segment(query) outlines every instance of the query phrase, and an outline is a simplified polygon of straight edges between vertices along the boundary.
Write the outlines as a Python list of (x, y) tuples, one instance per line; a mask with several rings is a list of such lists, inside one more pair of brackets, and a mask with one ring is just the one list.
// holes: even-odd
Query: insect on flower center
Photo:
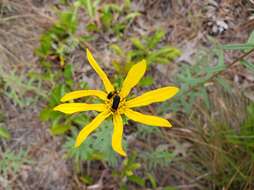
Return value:
[(117, 91), (114, 91), (110, 92), (107, 96), (107, 98), (109, 101), (110, 108), (112, 112), (116, 112), (119, 108), (121, 105), (121, 98), (118, 93)]

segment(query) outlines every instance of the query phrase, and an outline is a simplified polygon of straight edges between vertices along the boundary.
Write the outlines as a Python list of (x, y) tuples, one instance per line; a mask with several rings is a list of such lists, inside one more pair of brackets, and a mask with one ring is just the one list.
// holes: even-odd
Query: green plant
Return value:
[(5, 116), (4, 113), (2, 113), (1, 109), (0, 111), (0, 138), (3, 138), (9, 140), (11, 138), (11, 134), (10, 133), (4, 125)]
[(167, 145), (166, 147), (162, 145), (156, 148), (155, 151), (152, 151), (146, 152), (142, 155), (141, 156), (145, 162), (147, 167), (148, 171), (151, 171), (159, 168), (160, 166), (161, 168), (165, 167), (169, 166), (169, 165), (175, 157), (174, 153), (171, 151), (167, 150)]
[[(87, 30), (91, 32), (106, 32), (110, 34), (114, 33), (113, 34), (119, 37), (123, 36), (123, 34), (127, 27), (131, 24), (135, 17), (139, 16), (139, 12), (132, 12), (130, 9), (130, 4), (131, 4), (129, 0), (125, 0), (123, 4), (119, 5), (120, 4), (112, 3), (102, 4), (100, 9), (98, 6), (99, 2), (95, 0), (92, 4), (90, 0), (81, 0), (81, 4), (85, 7), (85, 10), (87, 10), (89, 17), (92, 19), (87, 26)], [(96, 17), (95, 14), (99, 20), (95, 20)]]
[(121, 36), (124, 32), (125, 30), (131, 23), (134, 19), (136, 17), (140, 15), (138, 12), (130, 12), (129, 5), (130, 7), (129, 3), (125, 3), (120, 6), (116, 4), (108, 4), (103, 7), (100, 18), (104, 30), (113, 32), (116, 36)]
[[(209, 189), (253, 189), (253, 164), (253, 146), (251, 149), (249, 144), (253, 144), (253, 124), (249, 124), (253, 122), (253, 103), (248, 107), (247, 116), (242, 120), (246, 120), (241, 123), (242, 112), (239, 108), (245, 105), (242, 101), (238, 102), (234, 100), (229, 101), (233, 96), (235, 90), (233, 85), (229, 83), (227, 79), (223, 74), (238, 63), (242, 64), (244, 68), (251, 72), (253, 66), (247, 58), (254, 50), (252, 40), (253, 32), (249, 40), (243, 44), (223, 45), (225, 46), (218, 45), (212, 50), (207, 50), (199, 51), (195, 64), (189, 65), (185, 64), (181, 65), (179, 72), (176, 76), (176, 80), (181, 86), (181, 91), (175, 99), (172, 109), (175, 112), (185, 112), (190, 117), (186, 124), (196, 126), (191, 130), (193, 135), (184, 137), (192, 142), (192, 147), (191, 152), (185, 160), (184, 165), (187, 169), (187, 175), (192, 175), (200, 179), (198, 184), (203, 185), (198, 189), (202, 189), (205, 187)], [(224, 60), (224, 56), (225, 50), (238, 50), (242, 51), (242, 55), (227, 65)], [(160, 108), (162, 112), (167, 104), (166, 104)], [(236, 95), (240, 96), (244, 93), (240, 92)], [(217, 93), (221, 95), (217, 94), (216, 99), (212, 96)], [(214, 64), (214, 57), (218, 58)], [(225, 98), (219, 97), (225, 94)], [(220, 86), (219, 91), (215, 90)], [(185, 123), (180, 124), (186, 127)], [(236, 106), (231, 108), (232, 105)]]
[[(116, 155), (111, 147), (111, 141), (109, 137), (111, 136), (112, 130), (109, 129), (112, 128), (112, 123), (109, 121), (103, 121), (103, 126), (97, 129), (79, 148), (75, 148), (75, 139), (78, 133), (77, 129), (72, 129), (72, 136), (67, 138), (67, 142), (63, 145), (67, 152), (67, 156), (74, 158), (76, 166), (77, 171), (80, 171), (79, 165), (82, 161), (86, 161), (99, 160), (104, 162), (104, 161), (111, 166), (116, 167), (118, 163), (118, 159)], [(80, 116), (82, 115), (78, 116), (73, 120), (74, 122), (79, 120), (81, 126), (85, 125), (90, 122), (89, 121), (88, 117)]]
[[(166, 45), (159, 45), (164, 37), (165, 33), (161, 30), (157, 30), (153, 35), (149, 36), (142, 36), (141, 39), (135, 38), (131, 38), (132, 50), (127, 51), (117, 44), (113, 44), (110, 46), (113, 51), (117, 56), (112, 62), (114, 68), (118, 74), (116, 77), (116, 81), (120, 84), (122, 80), (122, 76), (126, 75), (127, 71), (138, 61), (145, 59), (147, 62), (149, 67), (156, 64), (166, 64), (170, 63), (178, 57), (179, 57), (181, 53), (179, 49)], [(154, 82), (153, 77), (148, 75), (141, 80), (139, 85), (142, 87), (147, 87), (151, 86)]]
[(22, 166), (28, 164), (32, 164), (33, 162), (28, 157), (28, 152), (22, 149), (18, 152), (16, 152), (8, 150), (4, 151), (5, 152), (0, 151), (0, 180), (1, 182), (0, 187), (8, 189), (10, 188), (10, 184), (8, 183), (12, 180), (16, 180), (15, 179), (19, 172)]
[(171, 46), (167, 45), (160, 47), (159, 44), (165, 36), (165, 32), (161, 30), (157, 30), (153, 35), (149, 36), (142, 36), (141, 39), (136, 38), (132, 38), (131, 41), (133, 48), (132, 50), (125, 52), (127, 51), (122, 48), (116, 44), (111, 45), (111, 49), (113, 50), (115, 54), (119, 56), (119, 58), (113, 61), (115, 68), (119, 73), (123, 73), (125, 72), (136, 62), (143, 59), (147, 60), (148, 65), (153, 64), (167, 64), (171, 62), (181, 55), (179, 54), (181, 54), (180, 50)]
[[(17, 72), (15, 71), (5, 72), (1, 65), (0, 67), (0, 75), (3, 81), (3, 94), (13, 101), (14, 105), (18, 106), (23, 107), (30, 105), (36, 102), (41, 98), (45, 98), (47, 96), (46, 95), (45, 91), (41, 89), (41, 85), (42, 85), (41, 81), (31, 76), (23, 74), (23, 73), (19, 75), (15, 73)], [(37, 96), (32, 96), (28, 94), (32, 94), (31, 93), (36, 95)]]
[(0, 137), (3, 138), (7, 139), (8, 141), (11, 137), (11, 134), (10, 133), (6, 128), (1, 126), (2, 125), (0, 122)]
[[(176, 77), (176, 81), (181, 87), (181, 91), (177, 98), (177, 101), (173, 102), (172, 110), (175, 112), (181, 109), (186, 113), (190, 113), (192, 109), (194, 103), (200, 100), (204, 102), (207, 108), (211, 107), (210, 106), (209, 96), (207, 91), (211, 77), (217, 73), (226, 69), (226, 66), (224, 62), (224, 57), (223, 50), (219, 47), (212, 51), (207, 49), (199, 50), (198, 54), (196, 57), (196, 63), (193, 65), (183, 63), (179, 68), (179, 72)], [(222, 78), (218, 76), (218, 78), (214, 81), (225, 86), (223, 87), (228, 87), (228, 83)], [(218, 57), (218, 62), (214, 65), (211, 64), (213, 57)]]
[(139, 186), (144, 187), (145, 187), (145, 180), (141, 177), (135, 174), (135, 171), (141, 167), (141, 164), (136, 161), (137, 159), (137, 154), (135, 153), (133, 153), (130, 157), (125, 159), (122, 163), (121, 169), (117, 171), (113, 171), (113, 176), (115, 176), (119, 182), (120, 188), (121, 190), (125, 190), (129, 188), (128, 187), (127, 183), (131, 182), (132, 183)]
[[(243, 44), (239, 44), (227, 45), (222, 46), (218, 44), (216, 47), (211, 50), (200, 50), (197, 56), (195, 65), (182, 64), (176, 77), (176, 81), (181, 87), (181, 91), (176, 98), (176, 101), (173, 102), (173, 106), (171, 107), (174, 112), (181, 110), (186, 113), (190, 113), (194, 105), (197, 101), (201, 101), (205, 104), (207, 108), (210, 108), (209, 91), (209, 87), (215, 85), (213, 84), (218, 84), (222, 86), (225, 91), (231, 91), (231, 87), (226, 78), (222, 74), (238, 63), (243, 64), (249, 71), (253, 72), (253, 65), (245, 58), (249, 55), (254, 51), (254, 46), (252, 43), (252, 39), (254, 35), (254, 31), (247, 42)], [(224, 58), (224, 50), (239, 50), (244, 51), (242, 55), (230, 63), (225, 65)], [(214, 57), (218, 57), (215, 65), (212, 61)]]
[(98, 6), (100, 2), (100, 0), (94, 0), (96, 1), (88, 0), (79, 0), (78, 2), (84, 7), (87, 12), (89, 17), (92, 19), (96, 18), (96, 15), (98, 10)]
[[(254, 105), (250, 104), (247, 108), (247, 114), (242, 124), (238, 126), (239, 130), (235, 129), (228, 123), (224, 123), (222, 120), (218, 122), (211, 118), (208, 124), (209, 126), (208, 130), (203, 128), (199, 128), (199, 133), (195, 133), (193, 140), (193, 145), (190, 157), (192, 160), (188, 168), (197, 175), (204, 175), (205, 183), (209, 183), (209, 189), (219, 189), (223, 188), (230, 189), (253, 189), (253, 182), (254, 156), (253, 144), (254, 140), (253, 135), (254, 128), (253, 124), (254, 118)], [(196, 125), (200, 127), (200, 124)]]
[(42, 65), (46, 68), (49, 68), (53, 66), (49, 63), (52, 63), (58, 64), (62, 67), (64, 66), (65, 62), (65, 57), (74, 51), (75, 49), (78, 45), (81, 38), (77, 37), (76, 34), (78, 23), (77, 16), (80, 5), (77, 1), (69, 10), (59, 13), (58, 19), (56, 23), (46, 32), (41, 36), (39, 48), (36, 51), (37, 55), (42, 59), (41, 61)]

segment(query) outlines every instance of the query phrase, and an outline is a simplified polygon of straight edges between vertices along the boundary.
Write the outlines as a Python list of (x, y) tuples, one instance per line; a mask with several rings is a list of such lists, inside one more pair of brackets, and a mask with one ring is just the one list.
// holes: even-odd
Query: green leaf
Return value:
[(217, 48), (219, 49), (215, 49), (215, 52), (218, 57), (218, 65), (224, 67), (225, 67), (224, 54), (224, 52), (222, 48)]
[(207, 108), (210, 109), (210, 103), (208, 94), (206, 89), (204, 88), (206, 87), (202, 87), (200, 90), (200, 96), (202, 97)]
[(222, 86), (224, 90), (230, 93), (232, 92), (232, 89), (228, 82), (224, 79), (220, 77), (216, 77), (216, 79), (215, 80)]
[(140, 15), (142, 15), (138, 12), (133, 12), (131, 13), (130, 13), (124, 17), (124, 21), (125, 20), (127, 21), (132, 20), (136, 17)]
[(162, 64), (167, 64), (171, 62), (173, 60), (181, 55), (181, 51), (176, 48), (171, 47), (167, 46), (165, 47), (164, 47), (158, 50), (154, 51), (150, 53), (149, 52), (148, 58), (152, 64), (153, 62), (157, 63)]
[(91, 35), (83, 35), (79, 37), (79, 40), (82, 42), (86, 42), (95, 40), (95, 37)]
[(71, 87), (73, 84), (74, 83), (73, 78), (73, 66), (70, 64), (69, 64), (65, 66), (64, 73), (64, 77), (67, 84)]
[(100, 1), (101, 0), (92, 0), (94, 1), (90, 0), (79, 0), (79, 1), (81, 4), (86, 10), (87, 11), (90, 18), (95, 18), (96, 14), (96, 10), (98, 5)]
[(62, 12), (60, 15), (60, 21), (59, 25), (65, 29), (67, 31), (71, 33), (75, 33), (77, 28), (77, 20), (76, 16), (73, 11), (65, 11), (67, 12)]
[(143, 187), (145, 186), (145, 180), (140, 177), (135, 175), (130, 175), (132, 176), (128, 176), (128, 180), (137, 184)]
[(36, 48), (36, 54), (39, 56), (44, 57), (50, 54), (52, 44), (52, 40), (50, 36), (51, 35), (45, 34), (44, 33), (41, 37), (40, 42), (40, 46), (37, 50)]
[(139, 49), (146, 51), (146, 49), (144, 45), (142, 44), (140, 40), (136, 38), (132, 38), (131, 41), (134, 46)]
[(127, 185), (126, 184), (122, 184), (120, 187), (120, 190), (128, 190), (129, 189)]
[(60, 101), (61, 97), (65, 94), (66, 90), (66, 87), (64, 85), (60, 84), (61, 85), (56, 86), (52, 91), (49, 102), (50, 107), (53, 107), (57, 105)]
[(88, 116), (87, 116), (83, 114), (75, 114), (77, 115), (73, 115), (72, 120), (75, 124), (77, 124), (81, 126), (86, 125), (84, 124), (88, 123), (89, 119)]
[(150, 37), (148, 37), (147, 42), (147, 47), (150, 49), (157, 47), (156, 46), (162, 39), (165, 35), (165, 32), (163, 30), (159, 30), (155, 32), (155, 34)]
[(108, 12), (104, 11), (101, 16), (101, 20), (103, 25), (106, 29), (109, 29), (111, 25), (113, 18), (113, 16), (111, 12), (109, 10)]
[(145, 87), (151, 86), (154, 82), (154, 80), (152, 76), (145, 76), (147, 77), (143, 77), (139, 83), (140, 86)]
[(50, 128), (50, 130), (52, 135), (59, 135), (63, 134), (71, 128), (71, 125), (62, 125), (58, 124), (53, 126)]
[(151, 182), (153, 189), (156, 189), (157, 187), (156, 179), (152, 174), (148, 173), (146, 174), (149, 181)]
[(85, 175), (86, 176), (81, 176), (80, 179), (83, 183), (87, 185), (91, 185), (93, 182), (93, 178), (91, 176)]
[(231, 44), (229, 45), (225, 45), (224, 44), (223, 49), (228, 50), (244, 50), (248, 51), (254, 48), (254, 44)]
[(85, 0), (85, 4), (89, 15), (91, 18), (95, 16), (94, 9), (92, 6), (92, 4), (91, 0)]
[(42, 121), (46, 121), (49, 120), (50, 116), (51, 116), (52, 110), (47, 108), (43, 109), (40, 113), (40, 118)]
[(129, 169), (133, 171), (141, 167), (141, 164), (139, 163), (131, 163), (129, 167)]
[[(248, 39), (247, 44), (254, 44), (254, 31), (252, 31), (252, 32)], [(246, 52), (250, 51), (252, 48), (250, 48), (246, 50)]]
[(253, 30), (249, 37), (247, 43), (250, 44), (254, 44), (254, 32)]
[(123, 33), (125, 29), (126, 25), (123, 23), (116, 23), (115, 25), (114, 23), (113, 29), (114, 33), (118, 34), (116, 35), (121, 35), (121, 33)]
[(129, 9), (131, 5), (131, 0), (124, 0), (124, 7), (125, 9)]
[(120, 56), (124, 56), (124, 52), (122, 48), (118, 45), (117, 44), (113, 44), (109, 47), (114, 51), (114, 53)]
[(245, 69), (247, 69), (252, 72), (254, 72), (254, 64), (249, 62), (250, 61), (244, 60), (243, 60), (239, 62), (247, 68)]
[(86, 28), (88, 31), (89, 32), (99, 32), (99, 28), (96, 23), (88, 23), (86, 27)]
[(8, 140), (11, 138), (11, 135), (7, 129), (3, 127), (0, 127), (0, 137), (2, 137)]

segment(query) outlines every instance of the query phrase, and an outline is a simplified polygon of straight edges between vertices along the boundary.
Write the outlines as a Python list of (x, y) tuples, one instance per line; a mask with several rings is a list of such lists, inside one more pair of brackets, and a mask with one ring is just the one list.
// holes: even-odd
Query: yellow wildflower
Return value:
[(126, 99), (132, 88), (138, 83), (145, 73), (146, 67), (146, 61), (143, 60), (134, 65), (129, 71), (120, 91), (116, 91), (105, 73), (96, 62), (91, 52), (87, 49), (87, 57), (90, 64), (100, 77), (102, 79), (106, 92), (98, 90), (81, 90), (68, 93), (63, 96), (60, 100), (63, 102), (87, 96), (96, 96), (105, 102), (98, 104), (74, 103), (64, 103), (55, 107), (54, 110), (69, 114), (84, 111), (94, 110), (100, 112), (92, 121), (81, 130), (76, 140), (75, 147), (79, 147), (83, 141), (87, 138), (89, 134), (93, 132), (102, 122), (104, 120), (111, 115), (113, 116), (113, 120), (114, 128), (112, 136), (112, 146), (114, 150), (122, 156), (126, 156), (126, 154), (122, 147), (123, 123), (121, 115), (124, 114), (130, 119), (147, 125), (163, 127), (172, 127), (168, 120), (155, 116), (143, 114), (132, 109), (132, 108), (144, 106), (157, 102), (162, 102), (174, 96), (179, 90), (177, 87), (172, 87), (170, 86), (161, 88), (144, 93), (144, 94), (129, 100)]

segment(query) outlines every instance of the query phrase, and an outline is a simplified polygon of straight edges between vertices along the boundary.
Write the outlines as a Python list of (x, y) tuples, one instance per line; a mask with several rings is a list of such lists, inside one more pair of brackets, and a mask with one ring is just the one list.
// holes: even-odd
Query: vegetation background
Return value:
[[(254, 67), (253, 63), (254, 53), (254, 1), (248, 0), (75, 0), (0, 0), (0, 189), (43, 190), (64, 190), (73, 189), (104, 190), (115, 189), (202, 190), (206, 189), (217, 190), (254, 190)], [(167, 85), (180, 86), (181, 92), (175, 98), (162, 104), (149, 106), (144, 112), (159, 115), (172, 121), (174, 127), (170, 129), (161, 129), (138, 124), (125, 120), (124, 142), (129, 158), (121, 158), (112, 151), (111, 144), (112, 123), (107, 121), (78, 149), (73, 148), (77, 132), (94, 117), (94, 113), (72, 115), (68, 116), (52, 111), (53, 107), (58, 104), (62, 95), (72, 90), (85, 89), (101, 89), (101, 82), (86, 60), (85, 50), (88, 46), (101, 66), (109, 75), (116, 86), (120, 85), (129, 68), (138, 61), (144, 58), (150, 63), (145, 77), (132, 93), (136, 96), (139, 92)]]

